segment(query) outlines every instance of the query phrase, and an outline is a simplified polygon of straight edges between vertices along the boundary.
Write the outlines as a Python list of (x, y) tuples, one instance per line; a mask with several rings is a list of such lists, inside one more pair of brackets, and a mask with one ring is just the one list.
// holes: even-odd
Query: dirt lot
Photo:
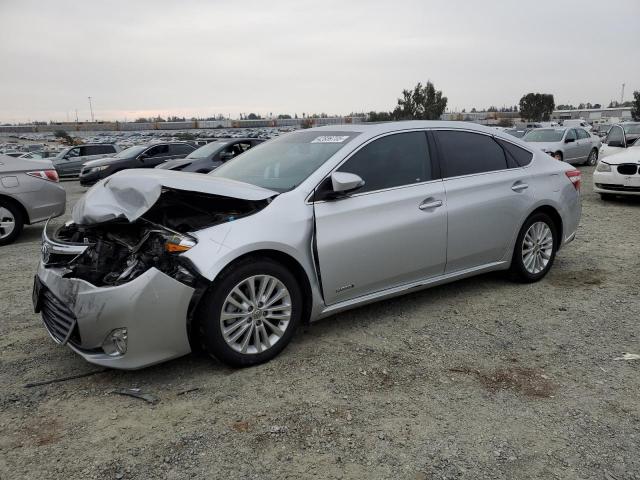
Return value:
[[(98, 370), (67, 349), (53, 344), (31, 307), (31, 283), (39, 253), (40, 226), (28, 227), (20, 242), (1, 249), (0, 344), (0, 478), (197, 479), (363, 478), (454, 479), (640, 479), (640, 361), (614, 360), (624, 352), (640, 353), (640, 201), (620, 200), (605, 203), (591, 192), (591, 168), (583, 168), (583, 217), (577, 240), (560, 253), (547, 279), (533, 285), (514, 285), (499, 275), (486, 275), (340, 314), (298, 332), (290, 346), (273, 362), (254, 368), (233, 371), (204, 357), (191, 356), (137, 372), (110, 371), (61, 383), (25, 389), (26, 383)], [(137, 387), (159, 398), (157, 405), (110, 393), (115, 389)], [(76, 182), (65, 182), (71, 206), (83, 191)]]

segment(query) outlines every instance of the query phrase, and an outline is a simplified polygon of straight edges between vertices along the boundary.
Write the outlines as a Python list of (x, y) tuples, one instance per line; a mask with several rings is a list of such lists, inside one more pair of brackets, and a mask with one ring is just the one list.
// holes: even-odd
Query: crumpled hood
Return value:
[(604, 161), (608, 164), (612, 164), (616, 165), (624, 163), (640, 163), (640, 147), (629, 147), (618, 153), (612, 154), (607, 155)]
[(119, 218), (124, 218), (131, 222), (138, 218), (151, 208), (161, 195), (163, 188), (203, 193), (252, 201), (264, 200), (279, 194), (277, 192), (241, 182), (197, 173), (188, 173), (157, 169), (132, 169), (119, 172), (96, 184), (77, 202), (72, 211), (72, 219), (77, 224), (85, 225), (105, 222)]

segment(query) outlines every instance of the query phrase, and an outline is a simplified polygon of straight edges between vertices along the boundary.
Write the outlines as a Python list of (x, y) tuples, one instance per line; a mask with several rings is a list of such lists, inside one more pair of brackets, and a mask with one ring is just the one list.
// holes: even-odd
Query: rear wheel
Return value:
[(556, 226), (551, 218), (543, 212), (531, 215), (523, 225), (518, 236), (514, 250), (510, 272), (512, 278), (517, 281), (529, 283), (538, 281), (546, 275), (552, 266), (557, 249), (558, 238)]
[(24, 221), (22, 213), (18, 207), (13, 203), (4, 199), (0, 199), (0, 245), (4, 245), (12, 243), (18, 236), (23, 229)]
[(598, 156), (598, 152), (596, 148), (592, 149), (589, 155), (585, 164), (589, 166), (594, 166), (597, 164)]
[(290, 341), (302, 316), (302, 292), (293, 274), (282, 265), (268, 258), (253, 258), (234, 265), (221, 275), (218, 283), (207, 295), (199, 312), (200, 331), (205, 349), (210, 355), (229, 365), (242, 367), (254, 365), (265, 362), (273, 358), (283, 350)]

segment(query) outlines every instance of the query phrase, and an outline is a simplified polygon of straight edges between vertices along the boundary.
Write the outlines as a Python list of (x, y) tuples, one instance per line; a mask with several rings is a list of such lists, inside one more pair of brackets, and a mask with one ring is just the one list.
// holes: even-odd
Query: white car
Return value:
[(600, 159), (593, 175), (594, 191), (599, 194), (603, 200), (612, 198), (616, 195), (640, 195), (640, 137), (633, 144), (617, 153), (607, 156), (605, 160)]
[(583, 119), (568, 119), (563, 121), (562, 126), (568, 128), (575, 127), (579, 127), (583, 128), (588, 131), (591, 131), (592, 127), (588, 122)]
[(626, 123), (616, 124), (610, 127), (599, 151), (599, 158), (603, 158), (625, 151), (626, 148), (634, 144), (639, 137), (640, 139), (640, 122), (624, 122)]

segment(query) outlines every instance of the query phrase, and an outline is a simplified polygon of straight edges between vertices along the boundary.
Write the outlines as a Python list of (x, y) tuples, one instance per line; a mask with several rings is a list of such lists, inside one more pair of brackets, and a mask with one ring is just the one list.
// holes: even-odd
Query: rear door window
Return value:
[(186, 155), (190, 153), (195, 149), (189, 145), (185, 144), (173, 144), (171, 145), (170, 146), (170, 154), (175, 155)]
[(389, 135), (367, 144), (342, 165), (336, 171), (352, 173), (358, 175), (364, 180), (365, 184), (357, 193), (366, 192), (413, 184), (427, 181), (432, 179), (431, 166), (427, 141), (425, 132), (420, 131)]
[(442, 157), (445, 177), (454, 177), (508, 169), (506, 157), (503, 148), (490, 136), (471, 132), (453, 131), (441, 131), (435, 132)]
[(585, 139), (590, 137), (590, 135), (583, 129), (576, 129), (578, 136), (579, 139)]
[(166, 155), (168, 154), (169, 146), (167, 145), (155, 145), (149, 149), (145, 152), (148, 157), (154, 157)]

